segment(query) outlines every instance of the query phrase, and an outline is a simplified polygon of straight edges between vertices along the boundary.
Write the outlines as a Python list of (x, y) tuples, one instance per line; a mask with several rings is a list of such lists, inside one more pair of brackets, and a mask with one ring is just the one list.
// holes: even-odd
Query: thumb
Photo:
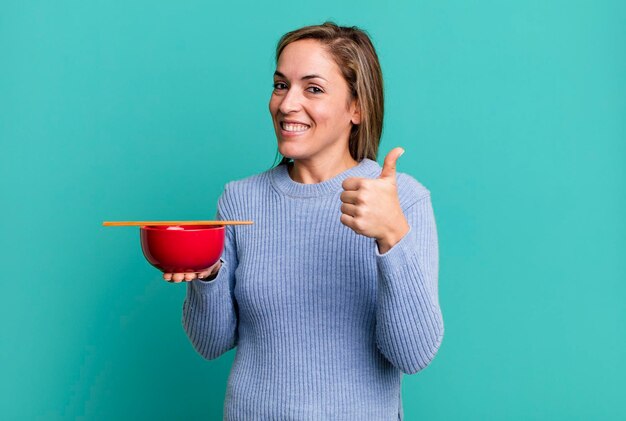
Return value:
[(404, 153), (404, 149), (400, 147), (396, 147), (389, 152), (385, 158), (380, 176), (377, 178), (393, 178), (395, 181), (396, 171), (396, 164), (399, 157)]

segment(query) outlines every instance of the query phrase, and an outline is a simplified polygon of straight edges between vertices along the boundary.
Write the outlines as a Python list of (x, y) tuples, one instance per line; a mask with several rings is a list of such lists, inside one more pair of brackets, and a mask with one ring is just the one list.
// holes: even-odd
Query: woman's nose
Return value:
[(282, 99), (279, 109), (282, 114), (287, 114), (295, 111), (299, 111), (301, 104), (301, 100), (296, 90), (294, 89), (289, 89)]

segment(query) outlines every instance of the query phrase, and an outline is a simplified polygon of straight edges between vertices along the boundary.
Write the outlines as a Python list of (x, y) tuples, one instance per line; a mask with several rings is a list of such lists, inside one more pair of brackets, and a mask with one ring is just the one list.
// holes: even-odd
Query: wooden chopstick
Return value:
[(155, 226), (170, 225), (174, 226), (187, 225), (208, 225), (212, 226), (225, 225), (246, 225), (253, 224), (253, 221), (225, 221), (213, 220), (211, 221), (107, 221), (103, 222), (103, 226)]

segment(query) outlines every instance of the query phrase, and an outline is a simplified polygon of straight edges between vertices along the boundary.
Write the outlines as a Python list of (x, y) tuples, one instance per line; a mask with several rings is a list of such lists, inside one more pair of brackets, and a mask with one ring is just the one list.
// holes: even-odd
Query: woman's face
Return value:
[(349, 88), (336, 63), (325, 51), (321, 43), (317, 40), (305, 39), (288, 44), (283, 50), (278, 60), (277, 67), (274, 77), (274, 88), (269, 105), (278, 142), (278, 147), (281, 154), (292, 159), (307, 160), (341, 155), (349, 152), (347, 147), (351, 126), (360, 122), (356, 101), (352, 101), (348, 109)]

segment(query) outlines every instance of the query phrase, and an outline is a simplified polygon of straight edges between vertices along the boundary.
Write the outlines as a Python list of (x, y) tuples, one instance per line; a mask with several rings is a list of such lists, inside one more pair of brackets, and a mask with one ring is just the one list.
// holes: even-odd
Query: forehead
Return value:
[(289, 44), (284, 48), (279, 57), (276, 70), (283, 74), (289, 78), (299, 78), (308, 74), (317, 74), (327, 79), (335, 78), (340, 75), (339, 68), (330, 55), (326, 52), (325, 48), (319, 41), (310, 39), (296, 41)]

